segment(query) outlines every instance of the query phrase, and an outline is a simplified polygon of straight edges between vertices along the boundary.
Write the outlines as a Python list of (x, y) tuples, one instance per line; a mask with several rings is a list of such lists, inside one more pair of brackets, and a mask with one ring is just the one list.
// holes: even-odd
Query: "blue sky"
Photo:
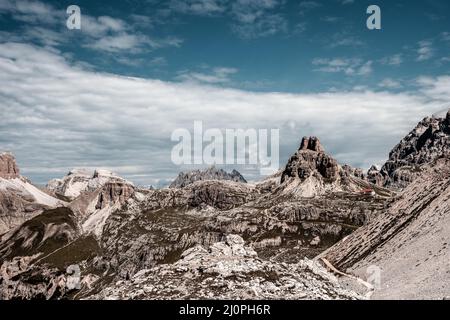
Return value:
[[(302, 135), (318, 134), (338, 160), (367, 168), (372, 163), (382, 163), (391, 147), (423, 116), (447, 108), (450, 66), (450, 2), (443, 0), (404, 1), (331, 0), (325, 1), (252, 0), (90, 1), (20, 1), (0, 0), (0, 34), (2, 81), (0, 110), (5, 117), (1, 126), (0, 149), (8, 149), (16, 154), (23, 172), (39, 183), (61, 175), (74, 166), (108, 167), (139, 183), (154, 183), (172, 178), (180, 168), (170, 166), (168, 141), (171, 131), (180, 126), (190, 128), (194, 120), (202, 120), (212, 127), (227, 128), (239, 125), (258, 128), (281, 128), (281, 163), (296, 149)], [(67, 30), (65, 9), (73, 3), (81, 8), (81, 30)], [(382, 30), (368, 30), (366, 8), (375, 3), (381, 8)], [(136, 94), (136, 81), (144, 81), (145, 90)], [(49, 124), (57, 125), (59, 141), (54, 141), (55, 133)], [(154, 126), (164, 123), (157, 133), (149, 128), (149, 122)], [(248, 108), (248, 114), (240, 115), (241, 108)], [(224, 99), (232, 106), (224, 111)], [(90, 124), (93, 118), (105, 120)], [(130, 101), (118, 106), (116, 101)], [(73, 139), (78, 134), (86, 139)], [(182, 94), (177, 101), (173, 94)], [(222, 122), (216, 116), (222, 112)], [(143, 100), (150, 106), (145, 110)]]
[[(382, 31), (371, 31), (366, 28), (366, 9), (373, 1), (354, 1), (338, 0), (314, 1), (246, 0), (240, 1), (205, 0), (169, 1), (78, 1), (83, 16), (92, 27), (73, 32), (65, 28), (65, 8), (74, 1), (46, 1), (50, 15), (44, 11), (41, 17), (26, 18), (26, 14), (3, 10), (1, 29), (17, 35), (30, 33), (30, 29), (40, 28), (38, 34), (27, 38), (38, 45), (54, 41), (57, 47), (77, 60), (90, 64), (95, 69), (119, 74), (174, 81), (185, 80), (192, 76), (209, 75), (201, 80), (252, 90), (294, 92), (315, 92), (335, 88), (339, 90), (365, 85), (372, 87), (382, 84), (387, 77), (393, 81), (383, 83), (392, 87), (409, 86), (408, 80), (419, 75), (436, 75), (449, 70), (450, 2), (443, 0), (404, 1), (378, 1), (382, 14)], [(109, 17), (116, 28), (108, 28), (98, 17)], [(328, 68), (333, 62), (343, 64), (343, 68)], [(420, 50), (425, 50), (425, 55), (420, 55)], [(351, 74), (344, 71), (355, 69)], [(98, 43), (101, 36), (104, 43)]]

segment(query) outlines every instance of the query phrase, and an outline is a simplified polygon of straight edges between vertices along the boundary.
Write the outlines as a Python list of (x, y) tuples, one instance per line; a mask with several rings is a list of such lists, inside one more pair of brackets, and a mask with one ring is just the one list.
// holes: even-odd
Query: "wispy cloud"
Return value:
[(418, 43), (417, 55), (418, 55), (416, 60), (419, 61), (424, 61), (428, 60), (432, 58), (434, 54), (434, 50), (432, 46), (432, 42), (427, 40), (423, 40)]
[(54, 24), (62, 21), (61, 18), (64, 19), (65, 15), (65, 12), (61, 10), (57, 10), (52, 6), (48, 4), (38, 1), (20, 0), (0, 0), (0, 13), (7, 13), (11, 14), (14, 19), (24, 22), (31, 23), (35, 23)]
[(354, 58), (340, 58), (328, 59), (320, 58), (316, 58), (311, 62), (316, 67), (315, 71), (330, 73), (343, 73), (349, 76), (357, 75), (362, 76), (368, 75), (372, 72), (372, 68), (373, 62), (369, 60), (370, 61), (363, 61), (362, 59)]
[(325, 22), (331, 23), (335, 23), (341, 20), (341, 18), (340, 17), (330, 16), (324, 16), (326, 17), (322, 17), (321, 20)]
[(272, 12), (272, 10), (278, 8), (281, 4), (281, 2), (277, 0), (266, 0), (262, 1), (254, 0), (239, 0), (232, 4), (231, 11), (233, 18), (235, 21), (232, 26), (232, 30), (236, 32), (241, 38), (250, 39), (274, 35), (281, 32), (286, 32), (288, 28), (287, 20), (281, 14)]
[(359, 47), (364, 45), (364, 42), (357, 37), (353, 35), (346, 31), (342, 32), (339, 32), (332, 35), (328, 42), (328, 46), (331, 48), (344, 47)]
[(402, 87), (401, 83), (399, 81), (389, 78), (385, 78), (387, 79), (383, 79), (378, 85), (379, 87), (389, 89), (398, 89)]
[(299, 6), (300, 10), (299, 14), (302, 15), (306, 14), (310, 10), (318, 8), (322, 6), (322, 4), (316, 1), (300, 1)]
[(231, 81), (230, 76), (237, 73), (239, 71), (235, 68), (219, 67), (215, 67), (207, 73), (205, 72), (201, 72), (181, 71), (178, 75), (176, 79), (185, 82), (195, 83), (216, 84), (220, 84), (227, 83)]
[(398, 66), (402, 64), (403, 62), (403, 55), (401, 54), (395, 54), (395, 55), (384, 57), (380, 62), (385, 65), (396, 66)]
[(227, 9), (228, 0), (171, 0), (169, 3), (169, 8), (174, 11), (188, 14), (203, 15), (211, 15), (225, 12)]
[[(137, 16), (131, 17), (132, 23), (128, 23), (122, 19), (106, 16), (93, 17), (82, 12), (81, 27), (81, 31), (71, 33), (66, 30), (65, 23), (67, 16), (65, 11), (39, 1), (25, 0), (12, 1), (8, 0), (0, 0), (0, 13), (6, 14), (10, 14), (12, 18), (21, 21), (28, 23), (13, 34), (4, 33), (7, 40), (34, 42), (47, 46), (56, 47), (69, 42), (72, 38), (73, 34), (79, 33), (84, 36), (79, 38), (83, 47), (108, 53), (122, 53), (131, 54), (139, 52), (143, 50), (152, 50), (172, 46), (176, 47), (180, 46), (183, 41), (177, 37), (155, 38), (143, 33), (135, 29), (135, 25), (148, 22), (141, 16)], [(119, 60), (124, 57), (118, 57)]]

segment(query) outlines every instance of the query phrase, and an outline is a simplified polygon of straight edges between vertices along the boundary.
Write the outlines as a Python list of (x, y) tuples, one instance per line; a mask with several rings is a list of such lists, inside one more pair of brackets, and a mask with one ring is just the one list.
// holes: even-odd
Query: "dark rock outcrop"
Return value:
[(8, 153), (0, 153), (0, 178), (9, 179), (19, 178), (20, 177), (19, 170), (18, 166), (17, 166), (15, 158), (12, 154)]
[(106, 207), (116, 203), (123, 204), (133, 195), (134, 191), (134, 187), (128, 183), (116, 182), (107, 182), (102, 188), (98, 196), (98, 201), (95, 207), (97, 209), (102, 209)]
[(311, 176), (315, 176), (328, 182), (333, 182), (337, 180), (339, 176), (339, 165), (335, 159), (325, 153), (323, 148), (320, 143), (319, 139), (315, 137), (309, 137), (311, 138), (303, 137), (299, 150), (289, 160), (284, 171), (283, 172), (281, 178), (282, 183), (291, 178), (298, 178), (303, 181)]

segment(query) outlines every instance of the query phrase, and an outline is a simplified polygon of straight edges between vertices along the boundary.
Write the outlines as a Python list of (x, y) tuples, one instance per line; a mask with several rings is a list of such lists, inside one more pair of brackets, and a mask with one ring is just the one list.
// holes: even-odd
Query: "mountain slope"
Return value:
[(49, 208), (53, 208), (64, 205), (64, 202), (57, 199), (44, 192), (33, 185), (25, 178), (20, 176), (18, 167), (12, 154), (3, 152), (0, 156), (0, 235), (18, 226), (25, 221), (35, 216), (40, 213), (45, 209)]
[(445, 157), (435, 161), (406, 188), (403, 193), (393, 200), (386, 211), (329, 249), (321, 255), (331, 262), (337, 268), (365, 277), (366, 269), (373, 264), (382, 269), (381, 288), (374, 293), (374, 298), (396, 299), (401, 298), (422, 298), (440, 299), (450, 296), (450, 285), (448, 281), (450, 274), (450, 159)]

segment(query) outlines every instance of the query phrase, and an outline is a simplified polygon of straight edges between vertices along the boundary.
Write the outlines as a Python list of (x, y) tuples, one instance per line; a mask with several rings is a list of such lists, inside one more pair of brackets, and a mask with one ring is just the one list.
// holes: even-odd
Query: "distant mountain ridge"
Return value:
[(174, 181), (170, 184), (169, 188), (182, 188), (187, 186), (197, 181), (216, 180), (222, 180), (238, 182), (243, 183), (247, 183), (244, 177), (236, 170), (234, 170), (230, 173), (229, 173), (222, 169), (218, 169), (213, 166), (206, 169), (200, 170), (195, 170), (187, 172), (181, 172)]
[(389, 154), (389, 158), (379, 171), (373, 167), (369, 172), (368, 177), (368, 181), (391, 188), (402, 189), (409, 185), (422, 171), (422, 166), (432, 162), (441, 157), (450, 154), (450, 109), (444, 117), (427, 117), (418, 123), (416, 127), (395, 146)]

